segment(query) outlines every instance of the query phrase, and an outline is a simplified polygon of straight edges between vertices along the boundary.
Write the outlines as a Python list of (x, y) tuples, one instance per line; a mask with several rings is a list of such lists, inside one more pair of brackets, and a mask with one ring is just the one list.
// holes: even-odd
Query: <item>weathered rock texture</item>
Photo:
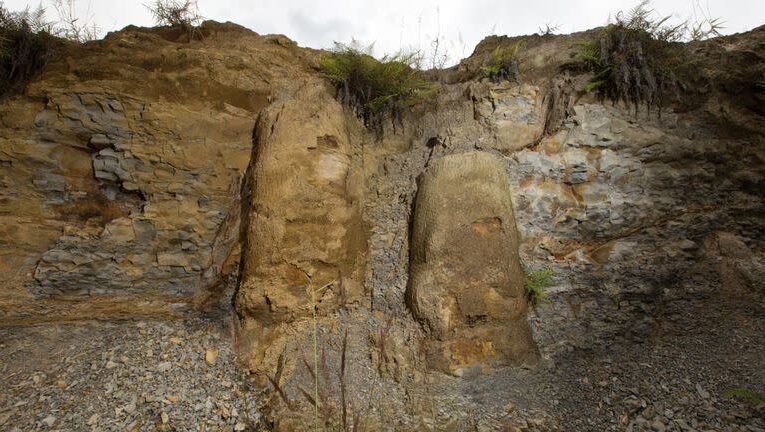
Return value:
[(422, 322), (435, 340), (429, 344), (428, 360), (431, 367), (460, 374), (465, 367), (499, 366), (531, 359), (535, 351), (526, 319), (527, 299), (525, 288), (525, 277), (518, 254), (518, 238), (513, 211), (509, 178), (501, 159), (488, 153), (476, 152), (446, 156), (435, 161), (423, 175), (419, 183), (413, 218), (409, 296), (409, 303), (415, 318)]

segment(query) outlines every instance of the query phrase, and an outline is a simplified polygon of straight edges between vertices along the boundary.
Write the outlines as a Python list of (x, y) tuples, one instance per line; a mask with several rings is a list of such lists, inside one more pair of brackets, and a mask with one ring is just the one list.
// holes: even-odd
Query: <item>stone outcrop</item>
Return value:
[(476, 152), (446, 156), (435, 161), (422, 176), (419, 183), (413, 218), (409, 296), (409, 303), (415, 317), (425, 325), (434, 340), (429, 345), (428, 360), (431, 367), (449, 372), (460, 373), (467, 367), (500, 366), (533, 358), (535, 350), (526, 319), (527, 300), (525, 288), (525, 277), (518, 254), (518, 237), (511, 198), (511, 188), (505, 166), (499, 158), (488, 153)]
[(482, 83), (473, 85), (470, 90), (474, 105), (474, 114), (492, 133), (491, 147), (505, 154), (509, 154), (535, 144), (542, 138), (545, 131), (545, 109), (543, 103), (543, 92), (539, 87), (526, 84), (519, 84), (508, 82), (494, 84)]
[(321, 314), (332, 313), (339, 307), (357, 302), (364, 295), (363, 278), (365, 270), (366, 234), (361, 217), (363, 202), (362, 176), (358, 148), (351, 143), (344, 110), (321, 82), (310, 82), (288, 100), (276, 103), (261, 113), (255, 130), (253, 156), (245, 191), (249, 199), (245, 208), (244, 244), (241, 276), (236, 302), (238, 311), (245, 319), (246, 327), (261, 336), (277, 330), (280, 324), (310, 317), (315, 306)]

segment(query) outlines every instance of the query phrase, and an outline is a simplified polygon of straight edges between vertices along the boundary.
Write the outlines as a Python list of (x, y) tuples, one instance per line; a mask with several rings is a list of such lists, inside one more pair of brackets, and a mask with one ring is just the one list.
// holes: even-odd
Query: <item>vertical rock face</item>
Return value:
[[(46, 108), (35, 117), (35, 130), (38, 140), (51, 146), (67, 145), (80, 149), (79, 156), (90, 162), (90, 173), (84, 172), (90, 190), (77, 190), (79, 185), (66, 178), (72, 175), (62, 170), (60, 184), (47, 180), (49, 192), (46, 200), (74, 224), (83, 224), (79, 229), (70, 229), (42, 257), (35, 270), (32, 291), (45, 296), (136, 295), (148, 293), (172, 296), (192, 296), (218, 280), (223, 263), (237, 238), (236, 226), (238, 214), (230, 211), (237, 197), (238, 184), (248, 160), (246, 142), (233, 143), (210, 131), (218, 121), (226, 121), (242, 130), (250, 121), (219, 115), (213, 117), (190, 112), (187, 117), (165, 122), (165, 127), (179, 127), (178, 137), (157, 129), (145, 119), (166, 113), (159, 103), (149, 105), (129, 97), (114, 97), (101, 93), (51, 94)], [(122, 214), (102, 210), (111, 207), (124, 207)]]
[(416, 200), (411, 241), (411, 275), (408, 298), (414, 316), (426, 326), (434, 340), (429, 343), (428, 365), (441, 370), (459, 373), (465, 367), (477, 365), (500, 365), (533, 359), (535, 350), (526, 319), (525, 276), (521, 267), (518, 252), (518, 238), (511, 199), (511, 186), (503, 164), (497, 157), (487, 153), (472, 152), (447, 156), (437, 160), (422, 176)]
[(492, 147), (503, 153), (509, 154), (532, 144), (542, 137), (544, 130), (544, 111), (542, 103), (542, 93), (538, 87), (526, 84), (519, 85), (508, 82), (503, 82), (495, 85), (479, 84), (474, 84), (471, 90), (476, 117), (480, 118), (489, 128), (493, 135), (490, 140)]
[(250, 207), (245, 210), (246, 234), (241, 281), (237, 299), (237, 308), (241, 314), (257, 322), (257, 327), (269, 332), (268, 327), (311, 315), (312, 302), (320, 303), (321, 314), (356, 299), (363, 293), (362, 282), (365, 261), (366, 241), (361, 219), (362, 185), (356, 154), (349, 140), (343, 110), (321, 83), (311, 83), (285, 102), (275, 104), (261, 114), (254, 135), (255, 144), (254, 155), (247, 179), (251, 195)]

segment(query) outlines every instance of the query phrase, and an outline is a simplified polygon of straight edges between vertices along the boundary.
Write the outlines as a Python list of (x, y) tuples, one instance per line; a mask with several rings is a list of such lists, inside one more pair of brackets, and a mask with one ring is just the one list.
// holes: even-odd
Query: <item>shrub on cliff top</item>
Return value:
[(31, 78), (39, 73), (52, 56), (54, 49), (55, 38), (51, 34), (52, 30), (51, 25), (44, 20), (44, 10), (40, 7), (33, 10), (27, 8), (19, 12), (10, 12), (0, 2), (0, 97), (4, 97), (10, 93), (19, 90)]
[(595, 75), (584, 88), (588, 92), (596, 91), (601, 97), (617, 103), (621, 101), (628, 105), (634, 105), (636, 112), (639, 105), (644, 104), (649, 112), (654, 107), (661, 109), (666, 97), (682, 89), (692, 70), (692, 63), (688, 61), (684, 45), (679, 42), (686, 40), (699, 40), (718, 35), (721, 28), (719, 19), (707, 20), (690, 25), (687, 21), (676, 24), (668, 24), (670, 16), (656, 17), (653, 10), (649, 8), (649, 0), (644, 0), (627, 13), (619, 12), (614, 23), (607, 26), (595, 40), (581, 44), (576, 57), (578, 64)]
[(420, 72), (414, 66), (417, 60), (416, 54), (398, 54), (377, 59), (370, 54), (370, 48), (363, 49), (356, 47), (337, 43), (333, 51), (322, 59), (320, 65), (324, 73), (334, 84), (338, 92), (338, 100), (344, 105), (354, 110), (366, 126), (379, 131), (383, 121), (389, 116), (398, 120), (404, 110), (434, 94), (437, 89), (435, 84), (420, 77)]
[(616, 22), (607, 26), (596, 40), (582, 44), (577, 55), (577, 60), (588, 70), (595, 74), (585, 88), (586, 92), (597, 91), (601, 97), (635, 106), (636, 111), (640, 104), (644, 104), (649, 111), (654, 107), (661, 107), (664, 97), (670, 92), (676, 90), (679, 83), (678, 77), (683, 61), (681, 47), (677, 43), (682, 37), (682, 25), (672, 26), (665, 24), (669, 17), (653, 20), (652, 11), (647, 8), (647, 1), (643, 1), (627, 14), (620, 12), (616, 17)]
[(196, 2), (191, 0), (157, 0), (146, 6), (153, 16), (157, 25), (164, 26), (190, 28), (198, 26), (201, 22), (201, 17), (198, 12), (198, 8)]
[(166, 26), (180, 29), (186, 33), (189, 41), (201, 38), (203, 34), (198, 30), (204, 18), (200, 15), (196, 0), (154, 0), (152, 3), (145, 5), (154, 18), (156, 25), (161, 26)]

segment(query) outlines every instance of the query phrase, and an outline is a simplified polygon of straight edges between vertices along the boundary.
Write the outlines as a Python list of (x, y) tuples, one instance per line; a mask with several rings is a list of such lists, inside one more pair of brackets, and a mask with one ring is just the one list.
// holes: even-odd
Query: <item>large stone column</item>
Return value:
[[(273, 104), (260, 115), (253, 138), (255, 149), (247, 179), (250, 198), (244, 209), (245, 231), (242, 275), (235, 305), (245, 325), (244, 333), (250, 337), (250, 362), (255, 369), (269, 358), (275, 357), (281, 348), (273, 345), (286, 329), (279, 325), (311, 317), (314, 301), (318, 306), (319, 315), (324, 315), (342, 305), (359, 299), (363, 294), (363, 277), (366, 249), (366, 238), (361, 219), (362, 183), (359, 167), (355, 162), (342, 108), (319, 83), (311, 83), (283, 102)], [(310, 288), (325, 288), (312, 296)]]
[(488, 153), (475, 152), (447, 156), (435, 161), (421, 177), (415, 206), (411, 245), (411, 276), (408, 291), (408, 303), (415, 317), (424, 327), (430, 336), (427, 349), (428, 367), (460, 375), (469, 368), (492, 367), (533, 360), (538, 355), (526, 321), (527, 301), (525, 290), (525, 278), (518, 255), (518, 238), (511, 200), (511, 186), (502, 160)]

